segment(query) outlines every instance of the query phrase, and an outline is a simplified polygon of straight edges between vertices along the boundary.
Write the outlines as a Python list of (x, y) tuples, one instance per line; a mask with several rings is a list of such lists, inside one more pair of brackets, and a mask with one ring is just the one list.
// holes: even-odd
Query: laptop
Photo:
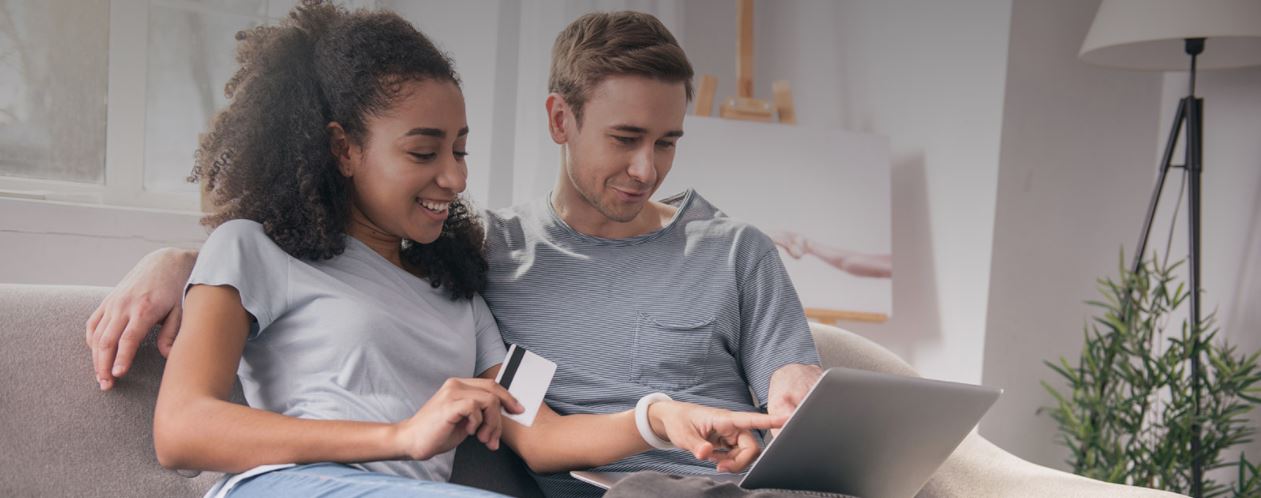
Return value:
[[(845, 368), (831, 368), (825, 372), (779, 433), (763, 451), (746, 474), (720, 474), (709, 476), (719, 481), (737, 482), (740, 487), (751, 490), (768, 488), (839, 493), (865, 498), (912, 498), (977, 424), (1001, 394), (1001, 389)], [(575, 471), (570, 474), (579, 480), (608, 489), (632, 472)]]

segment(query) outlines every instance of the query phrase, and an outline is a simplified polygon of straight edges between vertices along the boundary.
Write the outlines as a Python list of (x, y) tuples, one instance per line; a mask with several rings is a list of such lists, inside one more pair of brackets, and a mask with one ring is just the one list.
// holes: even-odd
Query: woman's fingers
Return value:
[(490, 443), (488, 443), (488, 448), (494, 451), (499, 449), (500, 443), (502, 437), (503, 429), (502, 420), (500, 425), (496, 428), (493, 435)]
[(469, 436), (474, 435), (482, 424), (483, 418), (481, 410), (475, 410), (466, 417), (466, 428), (465, 430)]
[(498, 399), (498, 401), (507, 412), (516, 414), (524, 412), (524, 406), (506, 389), (491, 379), (481, 379), (479, 378), (467, 379), (452, 378), (448, 380), (448, 385), (454, 390), (465, 390), (463, 389), (482, 391)]
[(524, 407), (507, 389), (490, 379), (470, 379), (474, 382), (474, 386), (484, 390), (497, 398), (499, 402), (509, 413), (518, 414), (525, 411)]
[(478, 440), (489, 446), (501, 424), (500, 406), (497, 402), (493, 404), (489, 404), (482, 410), (483, 423), (478, 435)]
[(447, 402), (447, 414), (445, 418), (445, 422), (454, 426), (462, 423), (476, 411), (479, 411), (474, 401), (469, 399), (458, 399)]
[(471, 402), (475, 412), (465, 414), (465, 429), (469, 436), (476, 435), (480, 441), (489, 445), (501, 425), (501, 418), (500, 414), (501, 398), (487, 388), (489, 385), (470, 383), (464, 380), (449, 383), (450, 396), (454, 399)]

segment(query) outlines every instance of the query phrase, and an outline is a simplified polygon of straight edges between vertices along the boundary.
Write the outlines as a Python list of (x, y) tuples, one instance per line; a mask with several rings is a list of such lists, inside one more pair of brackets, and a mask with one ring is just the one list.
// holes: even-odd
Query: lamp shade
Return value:
[(1131, 69), (1168, 70), (1188, 69), (1189, 60), (1183, 45), (1186, 38), (1206, 38), (1204, 52), (1197, 57), (1197, 67), (1203, 69), (1231, 68), (1261, 65), (1261, 0), (1102, 0), (1078, 57), (1091, 64)]

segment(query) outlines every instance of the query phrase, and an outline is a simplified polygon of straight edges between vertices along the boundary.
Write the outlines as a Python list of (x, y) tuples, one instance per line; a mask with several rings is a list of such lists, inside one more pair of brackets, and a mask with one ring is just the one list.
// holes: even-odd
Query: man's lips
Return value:
[(634, 198), (646, 197), (650, 192), (646, 190), (642, 191), (634, 190), (629, 190), (616, 187), (612, 187), (612, 189), (623, 195), (627, 197)]

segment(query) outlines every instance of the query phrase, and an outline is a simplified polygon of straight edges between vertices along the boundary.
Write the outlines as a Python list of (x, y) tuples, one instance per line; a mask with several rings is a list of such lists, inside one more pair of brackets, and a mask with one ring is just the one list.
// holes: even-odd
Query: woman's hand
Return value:
[(756, 437), (752, 434), (752, 430), (779, 429), (788, 420), (786, 415), (773, 416), (759, 413), (735, 412), (688, 403), (669, 401), (660, 401), (649, 406), (648, 417), (654, 433), (681, 449), (691, 452), (698, 459), (716, 462), (718, 472), (740, 472), (753, 462), (761, 450)]
[(415, 460), (425, 460), (455, 448), (467, 437), (476, 434), (479, 440), (492, 450), (497, 450), (502, 432), (501, 407), (514, 414), (523, 412), (524, 408), (506, 389), (489, 379), (452, 379), (447, 381), (421, 408), (412, 418), (396, 424), (394, 434), (395, 443), (401, 454)]

